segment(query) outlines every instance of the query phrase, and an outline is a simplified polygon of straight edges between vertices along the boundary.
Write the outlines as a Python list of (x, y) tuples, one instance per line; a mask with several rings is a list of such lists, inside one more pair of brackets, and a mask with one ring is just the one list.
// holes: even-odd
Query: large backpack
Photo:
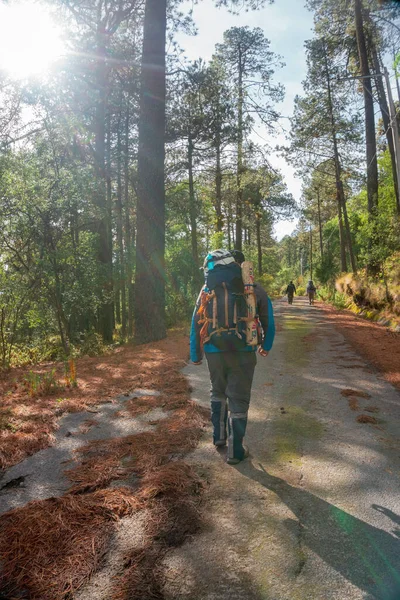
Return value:
[(246, 346), (246, 329), (248, 316), (242, 272), (240, 265), (234, 261), (229, 264), (217, 264), (205, 274), (205, 287), (201, 293), (201, 301), (199, 311), (199, 322), (202, 326), (200, 334), (202, 344), (209, 342), (213, 344), (221, 351), (234, 351), (242, 349)]

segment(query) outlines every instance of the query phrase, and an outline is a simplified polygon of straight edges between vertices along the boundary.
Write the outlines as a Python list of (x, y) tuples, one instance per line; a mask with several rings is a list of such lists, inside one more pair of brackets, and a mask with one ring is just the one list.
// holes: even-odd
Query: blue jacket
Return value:
[[(257, 312), (264, 334), (262, 348), (267, 351), (271, 350), (273, 344), (275, 333), (275, 328), (272, 303), (264, 289), (256, 283), (254, 289), (257, 300)], [(200, 293), (193, 313), (190, 337), (190, 357), (193, 362), (199, 362), (203, 357), (200, 341), (200, 331), (201, 327), (199, 326), (197, 313), (200, 306), (201, 293)], [(204, 353), (215, 353), (221, 351), (213, 344), (209, 342), (204, 345)], [(256, 346), (245, 346), (241, 351), (250, 352), (258, 350)]]

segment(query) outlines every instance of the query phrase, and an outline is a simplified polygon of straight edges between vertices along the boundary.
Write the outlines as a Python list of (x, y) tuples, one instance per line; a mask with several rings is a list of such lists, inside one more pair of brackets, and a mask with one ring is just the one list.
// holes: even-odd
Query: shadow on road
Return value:
[[(291, 486), (285, 481), (266, 472), (261, 463), (258, 470), (249, 460), (236, 467), (243, 475), (255, 481), (276, 494), (296, 516), (298, 520), (288, 519), (285, 524), (290, 530), (297, 530), (300, 544), (315, 553), (351, 583), (369, 594), (368, 600), (400, 600), (400, 539), (357, 518), (303, 489)], [(387, 515), (387, 508), (373, 506)], [(400, 518), (392, 512), (393, 521), (398, 523)]]

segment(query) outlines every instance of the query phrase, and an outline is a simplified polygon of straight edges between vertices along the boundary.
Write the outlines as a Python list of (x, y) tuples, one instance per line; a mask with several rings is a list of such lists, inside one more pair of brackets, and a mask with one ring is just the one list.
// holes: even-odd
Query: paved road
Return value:
[[(273, 351), (267, 359), (259, 358), (255, 376), (247, 439), (252, 456), (237, 467), (226, 466), (224, 454), (214, 449), (208, 433), (189, 461), (207, 477), (210, 483), (206, 501), (207, 524), (205, 531), (168, 556), (165, 594), (171, 600), (400, 600), (400, 394), (379, 376), (344, 340), (318, 307), (308, 307), (303, 299), (298, 299), (292, 307), (278, 301), (275, 307), (278, 331)], [(194, 388), (193, 397), (207, 406), (209, 385), (206, 366), (196, 367), (192, 365), (185, 370)], [(362, 414), (376, 417), (377, 424), (358, 423), (355, 418)], [(343, 389), (351, 389), (364, 395), (347, 397), (340, 394)]]

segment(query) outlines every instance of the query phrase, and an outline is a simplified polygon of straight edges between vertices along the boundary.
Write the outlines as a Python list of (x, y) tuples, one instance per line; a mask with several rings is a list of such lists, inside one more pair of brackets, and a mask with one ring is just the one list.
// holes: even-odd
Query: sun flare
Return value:
[(42, 74), (58, 59), (63, 55), (65, 51), (60, 29), (46, 10), (44, 6), (31, 0), (6, 4), (0, 4), (0, 69), (6, 72), (12, 77), (18, 79)]

